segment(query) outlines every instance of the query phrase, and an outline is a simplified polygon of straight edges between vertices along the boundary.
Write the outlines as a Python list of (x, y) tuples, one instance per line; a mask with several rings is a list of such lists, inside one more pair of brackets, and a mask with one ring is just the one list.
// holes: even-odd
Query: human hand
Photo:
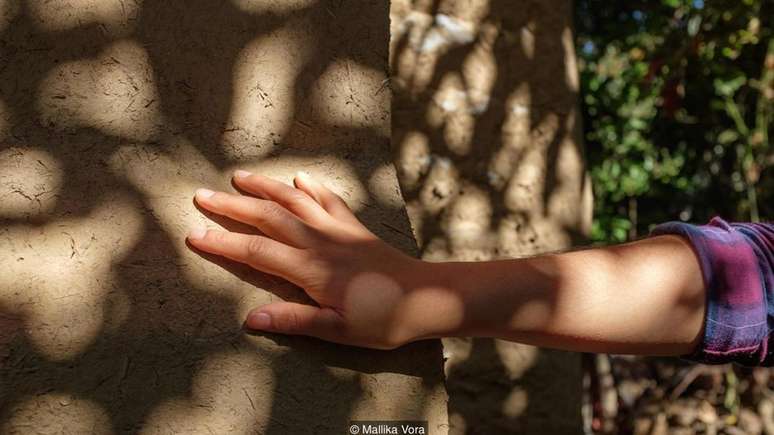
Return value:
[(251, 329), (287, 334), (314, 336), (328, 341), (374, 348), (391, 349), (418, 338), (405, 317), (412, 310), (402, 313), (409, 291), (416, 286), (423, 263), (404, 254), (385, 243), (363, 226), (341, 198), (305, 173), (299, 173), (294, 180), (295, 187), (263, 176), (236, 170), (233, 181), (237, 187), (252, 196), (199, 189), (194, 197), (198, 205), (211, 212), (256, 227), (263, 235), (251, 235), (219, 230), (193, 229), (188, 236), (189, 243), (197, 249), (246, 264), (260, 271), (281, 277), (302, 288), (319, 306), (277, 301), (254, 309), (247, 315), (246, 326)]

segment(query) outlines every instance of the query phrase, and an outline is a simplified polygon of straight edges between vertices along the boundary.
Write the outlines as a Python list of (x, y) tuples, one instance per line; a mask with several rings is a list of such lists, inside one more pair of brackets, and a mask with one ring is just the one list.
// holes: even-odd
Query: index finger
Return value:
[(294, 279), (293, 272), (298, 270), (298, 265), (303, 263), (302, 250), (284, 244), (265, 236), (251, 235), (217, 230), (195, 229), (189, 233), (187, 240), (196, 248), (208, 253), (219, 255), (238, 262), (246, 264), (260, 271), (281, 277), (293, 283), (298, 284)]
[(234, 172), (234, 183), (240, 188), (259, 197), (273, 201), (279, 204), (310, 224), (314, 224), (319, 223), (330, 217), (320, 204), (319, 204), (305, 192), (287, 184), (258, 174), (254, 174), (244, 171), (239, 170)]

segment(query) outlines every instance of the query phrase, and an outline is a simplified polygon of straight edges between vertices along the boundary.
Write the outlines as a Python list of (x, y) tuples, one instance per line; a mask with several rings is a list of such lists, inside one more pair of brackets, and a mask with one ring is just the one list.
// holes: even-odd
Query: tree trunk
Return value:
[[(529, 255), (566, 248), (584, 240), (590, 229), (593, 196), (583, 160), (576, 62), (572, 32), (572, 3), (567, 1), (529, 1), (487, 0), (476, 2), (399, 0), (392, 4), (393, 144), (400, 182), (423, 257), (429, 260), (481, 260)], [(578, 354), (542, 350), (498, 340), (444, 339), (451, 433), (577, 433), (581, 431), (581, 366)]]

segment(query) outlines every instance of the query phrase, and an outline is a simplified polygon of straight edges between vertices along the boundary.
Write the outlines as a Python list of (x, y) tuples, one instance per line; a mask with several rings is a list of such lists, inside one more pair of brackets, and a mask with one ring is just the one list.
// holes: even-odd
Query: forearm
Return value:
[(406, 321), (418, 331), (420, 336), (485, 336), (502, 338), (531, 344), (572, 350), (619, 353), (687, 354), (696, 346), (701, 335), (705, 305), (705, 291), (698, 263), (690, 246), (678, 237), (664, 236), (612, 247), (562, 253), (513, 260), (473, 263), (446, 263), (426, 264), (423, 282), (405, 296)]
[(277, 275), (304, 289), (315, 304), (277, 301), (254, 308), (246, 317), (246, 328), (274, 333), (306, 335), (344, 344), (387, 349), (423, 338), (453, 336), (497, 337), (531, 344), (579, 351), (687, 355), (698, 361), (716, 363), (734, 361), (750, 364), (771, 364), (769, 289), (773, 288), (774, 230), (770, 224), (730, 224), (717, 217), (703, 227), (673, 222), (657, 226), (651, 234), (667, 234), (623, 245), (504, 261), (472, 263), (428, 263), (409, 257), (383, 242), (358, 221), (343, 199), (306, 174), (296, 176), (293, 187), (258, 174), (236, 171), (232, 182), (251, 196), (198, 189), (196, 204), (212, 213), (255, 227), (259, 235), (219, 230), (193, 229), (186, 240), (192, 248), (248, 265), (262, 272)]

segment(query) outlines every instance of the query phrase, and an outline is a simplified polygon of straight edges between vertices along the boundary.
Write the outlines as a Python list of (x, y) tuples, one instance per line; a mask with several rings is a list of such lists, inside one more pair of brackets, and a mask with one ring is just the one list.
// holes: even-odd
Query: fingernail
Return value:
[(306, 182), (311, 181), (311, 175), (304, 171), (299, 171), (296, 173), (296, 177)]
[(250, 313), (247, 319), (247, 323), (250, 328), (255, 329), (268, 329), (271, 324), (271, 319), (270, 315), (264, 312), (257, 312), (255, 313)]
[(190, 230), (188, 235), (188, 239), (197, 240), (204, 238), (207, 232), (206, 228), (198, 227), (200, 228), (195, 228)]
[(213, 196), (215, 192), (211, 190), (204, 188), (197, 189), (197, 190), (195, 194), (197, 198), (207, 199)]
[(234, 177), (239, 178), (244, 178), (249, 176), (253, 174), (249, 172), (242, 170), (236, 170), (234, 173)]

